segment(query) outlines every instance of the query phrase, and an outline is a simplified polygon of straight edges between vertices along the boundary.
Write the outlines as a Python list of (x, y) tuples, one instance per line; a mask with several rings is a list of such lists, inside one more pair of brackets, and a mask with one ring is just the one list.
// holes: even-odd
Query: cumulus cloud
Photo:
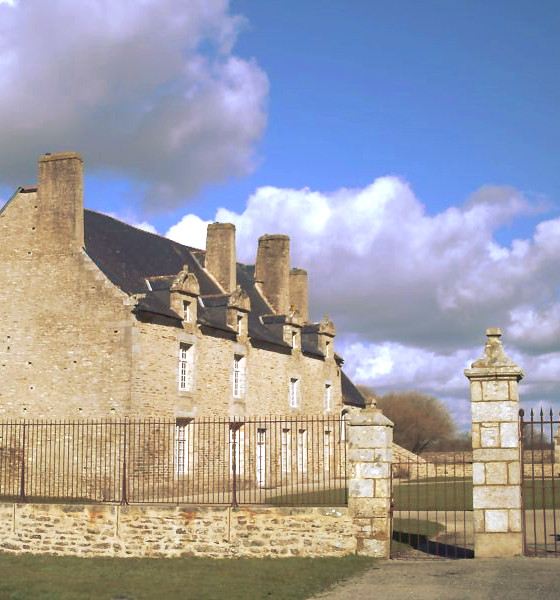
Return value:
[(37, 155), (46, 151), (76, 149), (83, 154), (90, 169), (109, 170), (133, 179), (144, 195), (146, 208), (154, 210), (176, 206), (206, 184), (249, 172), (254, 166), (254, 145), (265, 128), (268, 79), (255, 62), (237, 57), (232, 50), (244, 20), (229, 13), (227, 0), (81, 0), (25, 0), (9, 2), (0, 4), (0, 139), (0, 180), (13, 185), (28, 181)]
[(347, 371), (357, 381), (367, 383), (380, 390), (416, 388), (459, 403), (468, 399), (468, 385), (462, 370), (483, 351), (485, 329), (489, 326), (503, 326), (506, 346), (522, 367), (527, 366), (527, 389), (531, 395), (545, 391), (545, 384), (559, 392), (560, 310), (558, 291), (560, 280), (560, 217), (541, 221), (529, 239), (517, 239), (508, 244), (498, 243), (495, 232), (520, 218), (537, 213), (542, 206), (511, 187), (483, 186), (461, 206), (454, 206), (430, 216), (405, 180), (395, 177), (381, 177), (363, 189), (343, 189), (327, 194), (307, 189), (260, 188), (250, 197), (242, 214), (219, 208), (214, 220), (236, 224), (238, 258), (246, 263), (254, 262), (258, 237), (265, 233), (286, 233), (291, 236), (292, 264), (309, 270), (311, 314), (318, 318), (327, 311), (338, 325), (338, 348), (345, 358)]

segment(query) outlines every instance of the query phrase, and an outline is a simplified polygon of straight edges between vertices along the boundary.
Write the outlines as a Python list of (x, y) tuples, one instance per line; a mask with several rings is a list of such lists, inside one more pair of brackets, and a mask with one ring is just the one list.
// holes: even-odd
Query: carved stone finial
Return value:
[(502, 332), (501, 328), (494, 327), (486, 329), (486, 334), (487, 338), (483, 354), (481, 357), (473, 362), (470, 369), (465, 369), (465, 374), (468, 378), (477, 377), (483, 374), (485, 370), (493, 373), (498, 372), (508, 376), (515, 376), (518, 381), (523, 377), (522, 369), (511, 360), (505, 353), (501, 340)]

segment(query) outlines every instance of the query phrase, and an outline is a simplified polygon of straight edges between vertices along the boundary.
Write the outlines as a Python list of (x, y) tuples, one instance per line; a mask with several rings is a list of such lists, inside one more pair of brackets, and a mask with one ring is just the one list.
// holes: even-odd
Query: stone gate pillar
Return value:
[(390, 558), (390, 548), (391, 524), (390, 522), (391, 488), (390, 484), (392, 453), (393, 424), (371, 403), (358, 413), (351, 414), (347, 422), (349, 477), (348, 508), (353, 517), (357, 539), (356, 552), (361, 555), (383, 558)]
[(471, 368), (464, 371), (470, 382), (473, 460), (473, 496), (475, 557), (503, 557), (521, 555), (523, 551), (521, 488), (521, 464), (518, 416), (519, 404), (518, 383), (523, 377), (522, 370), (505, 355), (500, 338), (503, 330), (489, 327), (486, 332), (487, 338), (483, 356), (472, 363)]

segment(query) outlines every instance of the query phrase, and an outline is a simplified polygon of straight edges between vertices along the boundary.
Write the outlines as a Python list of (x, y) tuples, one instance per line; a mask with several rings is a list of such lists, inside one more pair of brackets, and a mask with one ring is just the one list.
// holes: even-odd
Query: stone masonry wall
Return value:
[(261, 507), (247, 508), (184, 506), (143, 506), (0, 504), (0, 552), (89, 556), (142, 557), (232, 557), (341, 556), (356, 553), (355, 527), (347, 508), (277, 508)]
[[(252, 347), (247, 337), (239, 339), (207, 335), (194, 328), (191, 334), (183, 329), (162, 324), (138, 322), (135, 332), (132, 414), (136, 416), (175, 418), (183, 415), (223, 418), (231, 415), (246, 416), (273, 416), (324, 415), (325, 384), (331, 385), (331, 410), (328, 414), (339, 414), (342, 409), (340, 370), (333, 356), (323, 359), (306, 356), (297, 348), (287, 353)], [(179, 391), (179, 346), (181, 342), (192, 344), (193, 362), (193, 390)], [(235, 355), (245, 356), (244, 391), (239, 399), (233, 398), (233, 368)], [(291, 378), (299, 379), (299, 406), (295, 410), (289, 406), (289, 383)]]
[(48, 222), (42, 219), (42, 200), (36, 192), (18, 194), (0, 213), (0, 373), (0, 418), (98, 418), (111, 416), (112, 410), (123, 415), (129, 409), (131, 370), (130, 351), (134, 325), (127, 296), (110, 283), (82, 249), (62, 247), (56, 232), (48, 230)]

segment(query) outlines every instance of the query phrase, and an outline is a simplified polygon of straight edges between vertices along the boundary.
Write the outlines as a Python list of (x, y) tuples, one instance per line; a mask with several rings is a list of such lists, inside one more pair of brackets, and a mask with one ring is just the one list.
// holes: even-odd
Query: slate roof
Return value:
[(345, 373), (341, 370), (341, 383), (343, 404), (363, 408), (367, 405), (364, 397)]
[[(169, 289), (174, 278), (186, 265), (198, 280), (202, 304), (207, 297), (208, 307), (199, 306), (198, 316), (201, 324), (234, 332), (215, 320), (209, 306), (220, 302), (220, 296), (225, 303), (226, 295), (203, 268), (205, 251), (184, 245), (158, 235), (141, 230), (106, 215), (87, 209), (84, 212), (85, 248), (90, 257), (113, 283), (129, 295), (140, 294), (145, 295), (138, 300), (137, 310), (163, 315), (172, 319), (181, 320), (180, 316), (169, 308)], [(249, 295), (251, 306), (248, 325), (251, 340), (272, 344), (287, 351), (290, 347), (285, 341), (262, 323), (260, 317), (271, 314), (272, 310), (254, 285), (254, 266), (237, 263), (237, 284)], [(302, 337), (302, 351), (317, 357), (323, 357), (319, 349)]]

